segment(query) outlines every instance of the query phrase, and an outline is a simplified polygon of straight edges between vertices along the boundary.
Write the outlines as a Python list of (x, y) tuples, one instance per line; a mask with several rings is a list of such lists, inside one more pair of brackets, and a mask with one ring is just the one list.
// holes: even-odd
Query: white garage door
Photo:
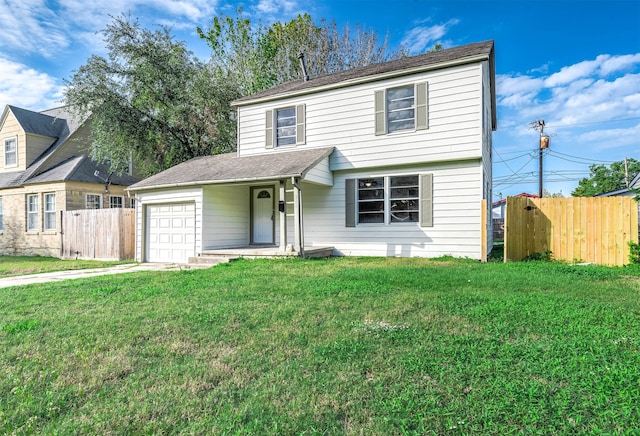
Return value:
[(146, 262), (166, 262), (187, 263), (189, 257), (194, 256), (195, 248), (195, 203), (173, 203), (161, 205), (150, 205), (146, 207), (147, 229), (147, 239)]

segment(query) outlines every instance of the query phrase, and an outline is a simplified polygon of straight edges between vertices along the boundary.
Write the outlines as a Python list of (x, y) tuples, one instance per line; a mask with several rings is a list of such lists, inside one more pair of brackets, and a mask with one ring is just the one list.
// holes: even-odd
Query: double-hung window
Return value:
[(404, 223), (418, 223), (423, 227), (432, 227), (432, 174), (414, 174), (412, 175), (405, 175), (377, 177), (354, 179), (347, 179), (345, 184), (346, 196), (346, 227), (352, 227), (363, 224), (371, 224), (394, 225)]
[(100, 209), (102, 206), (102, 196), (97, 194), (86, 194), (85, 205), (86, 209)]
[(123, 197), (119, 196), (110, 196), (109, 199), (109, 207), (112, 208), (123, 208)]
[(301, 145), (305, 143), (305, 105), (298, 105), (266, 111), (265, 127), (265, 148)]
[(31, 195), (27, 195), (27, 231), (39, 231), (38, 212), (38, 194), (33, 194)]
[(44, 231), (56, 230), (56, 210), (55, 193), (45, 193), (44, 196)]
[(17, 137), (10, 138), (4, 139), (4, 166), (7, 168), (15, 167), (18, 165), (17, 146)]
[(417, 83), (376, 91), (374, 96), (375, 104), (375, 135), (382, 135), (397, 132), (423, 130), (428, 128), (428, 117), (427, 106), (428, 92), (427, 83)]

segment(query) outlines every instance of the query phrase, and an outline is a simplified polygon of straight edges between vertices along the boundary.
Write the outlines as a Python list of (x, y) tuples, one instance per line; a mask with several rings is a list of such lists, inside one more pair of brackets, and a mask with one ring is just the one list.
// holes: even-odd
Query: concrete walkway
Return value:
[(146, 271), (169, 271), (193, 268), (189, 265), (172, 264), (156, 263), (144, 263), (140, 264), (125, 264), (112, 267), (91, 269), (59, 271), (55, 272), (36, 274), (0, 278), (0, 288), (40, 283), (52, 282), (112, 274), (119, 274), (131, 272)]

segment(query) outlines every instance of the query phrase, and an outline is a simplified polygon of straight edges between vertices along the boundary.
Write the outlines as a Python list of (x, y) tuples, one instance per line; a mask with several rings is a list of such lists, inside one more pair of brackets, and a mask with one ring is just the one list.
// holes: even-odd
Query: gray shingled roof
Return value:
[(311, 93), (318, 88), (346, 86), (355, 81), (373, 81), (378, 80), (378, 76), (384, 75), (386, 78), (388, 74), (395, 72), (403, 75), (406, 70), (419, 69), (434, 69), (446, 67), (454, 62), (463, 63), (467, 60), (471, 61), (484, 56), (492, 65), (492, 69), (494, 73), (494, 41), (480, 42), (410, 57), (405, 57), (392, 61), (361, 67), (313, 78), (307, 81), (301, 79), (289, 82), (239, 99), (233, 102), (234, 105), (239, 106), (257, 101), (274, 99), (284, 94), (300, 94)]
[[(70, 181), (92, 183), (104, 183), (108, 175), (108, 169), (106, 165), (99, 165), (92, 161), (86, 155), (81, 155), (73, 157), (38, 175), (29, 179), (27, 183), (42, 183), (62, 181)], [(113, 173), (110, 179), (111, 185), (116, 185), (127, 186), (137, 181), (134, 177), (124, 174), (120, 176)], [(99, 171), (99, 177), (95, 175), (95, 170)]]
[(60, 138), (69, 134), (69, 130), (65, 119), (57, 118), (9, 105), (8, 106), (25, 132), (35, 134), (56, 138)]
[(194, 158), (186, 162), (177, 165), (128, 187), (131, 191), (164, 187), (196, 185), (248, 181), (270, 180), (289, 177), (302, 177), (323, 159), (331, 154), (333, 147), (307, 149), (299, 151), (277, 152), (261, 155), (238, 157), (236, 153), (232, 153)]
[[(36, 112), (12, 106), (6, 105), (26, 132), (57, 138), (55, 142), (46, 150), (24, 171), (0, 173), (0, 189), (16, 187), (36, 183), (42, 183), (64, 181), (74, 181), (92, 183), (103, 183), (108, 173), (107, 167), (103, 165), (98, 165), (90, 160), (86, 155), (75, 156), (51, 168), (46, 168), (46, 161), (54, 152), (62, 146), (77, 129), (81, 123)], [(127, 175), (120, 176), (112, 175), (111, 184), (126, 186), (139, 180)], [(63, 115), (71, 115), (63, 108), (57, 108), (45, 112)], [(93, 174), (96, 170), (100, 171), (102, 179)]]

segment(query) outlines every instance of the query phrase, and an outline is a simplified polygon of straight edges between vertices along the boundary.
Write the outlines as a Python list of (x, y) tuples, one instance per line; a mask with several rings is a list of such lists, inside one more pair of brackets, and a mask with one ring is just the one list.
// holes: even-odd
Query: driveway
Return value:
[(125, 264), (112, 267), (91, 269), (71, 270), (53, 272), (0, 278), (0, 288), (40, 283), (52, 282), (82, 278), (104, 275), (117, 274), (142, 271), (170, 271), (193, 268), (189, 265), (157, 263), (143, 263), (141, 264)]

